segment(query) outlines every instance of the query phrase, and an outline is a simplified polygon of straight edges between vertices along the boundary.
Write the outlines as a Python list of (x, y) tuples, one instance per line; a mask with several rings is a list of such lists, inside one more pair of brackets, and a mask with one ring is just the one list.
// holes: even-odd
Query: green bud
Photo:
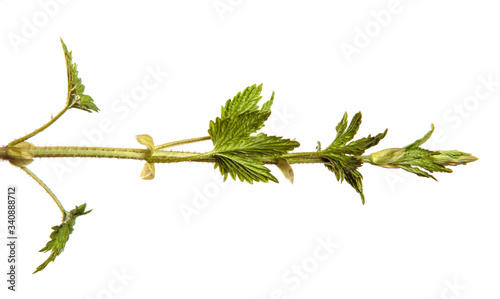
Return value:
[(429, 157), (429, 159), (438, 164), (445, 166), (452, 166), (461, 165), (472, 162), (473, 162), (479, 159), (471, 154), (453, 150), (448, 151), (438, 151), (439, 153), (438, 155), (434, 155)]
[(370, 154), (370, 160), (373, 164), (380, 165), (389, 164), (395, 162), (405, 154), (405, 150), (401, 148), (389, 148), (391, 149), (387, 149), (383, 150)]

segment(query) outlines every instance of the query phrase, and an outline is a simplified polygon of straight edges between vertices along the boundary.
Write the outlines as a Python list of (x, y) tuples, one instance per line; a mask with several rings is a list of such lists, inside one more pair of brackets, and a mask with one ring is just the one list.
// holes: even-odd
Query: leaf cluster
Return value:
[(322, 150), (319, 141), (317, 149), (321, 153), (325, 160), (325, 164), (326, 168), (335, 174), (336, 178), (339, 182), (345, 181), (355, 189), (360, 195), (363, 205), (366, 201), (363, 193), (362, 176), (358, 169), (363, 163), (359, 156), (363, 154), (367, 149), (376, 145), (386, 136), (387, 130), (374, 136), (369, 135), (357, 140), (351, 141), (358, 131), (362, 121), (362, 115), (360, 111), (352, 117), (350, 124), (348, 122), (348, 116), (345, 112), (343, 117), (336, 127), (336, 137), (329, 146)]
[(295, 141), (276, 136), (269, 136), (263, 133), (254, 134), (264, 127), (264, 123), (269, 117), (271, 113), (270, 109), (274, 99), (274, 91), (271, 98), (259, 108), (258, 103), (261, 99), (262, 84), (249, 86), (237, 94), (233, 99), (229, 99), (221, 109), (221, 116), (210, 122), (208, 132), (214, 145), (212, 152), (215, 158), (215, 163), (214, 167), (219, 169), (225, 181), (229, 175), (235, 180), (245, 181), (249, 183), (258, 182), (278, 181), (259, 158), (270, 156), (278, 157), (301, 145)]
[(393, 166), (398, 167), (422, 177), (432, 178), (437, 181), (437, 180), (431, 173), (436, 172), (451, 173), (452, 170), (445, 166), (454, 166), (469, 163), (478, 159), (470, 154), (454, 150), (450, 151), (433, 151), (421, 148), (421, 145), (425, 143), (430, 138), (434, 131), (434, 125), (431, 125), (431, 129), (421, 138), (403, 148), (405, 152), (401, 157), (391, 164)]

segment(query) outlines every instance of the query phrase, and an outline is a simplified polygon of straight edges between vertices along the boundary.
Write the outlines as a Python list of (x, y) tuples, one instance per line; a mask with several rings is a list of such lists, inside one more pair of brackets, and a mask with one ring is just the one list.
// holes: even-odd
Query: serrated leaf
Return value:
[(274, 100), (275, 93), (273, 90), (270, 100), (269, 100), (263, 104), (260, 111), (263, 112), (268, 112), (272, 111), (270, 110)]
[(341, 120), (336, 127), (336, 131), (337, 133), (336, 137), (334, 141), (338, 139), (344, 134), (345, 130), (346, 129), (348, 124), (348, 119), (347, 121), (348, 116), (347, 112), (345, 112)]
[(260, 96), (262, 89), (263, 84), (257, 85), (253, 85), (245, 88), (243, 92), (238, 92), (236, 96), (231, 100), (230, 98), (226, 103), (221, 109), (221, 118), (223, 119), (246, 112), (252, 112), (258, 110), (258, 103), (262, 97)]
[(367, 149), (376, 145), (386, 136), (388, 130), (387, 129), (382, 133), (380, 133), (372, 137), (370, 134), (368, 137), (364, 137), (360, 139), (353, 141), (346, 145), (347, 146), (342, 147), (342, 151), (347, 154), (356, 155), (362, 155)]
[(356, 192), (360, 194), (363, 205), (365, 202), (365, 198), (363, 193), (362, 180), (362, 174), (356, 169), (362, 165), (361, 161), (355, 157), (335, 154), (326, 154), (325, 157), (328, 161), (325, 165), (327, 169), (331, 171), (335, 174), (336, 178), (339, 182), (343, 182), (344, 180), (354, 188)]
[(429, 173), (420, 169), (416, 167), (413, 167), (409, 165), (403, 165), (399, 167), (403, 168), (402, 169), (411, 173), (413, 173), (419, 176), (424, 177), (431, 178), (437, 181), (437, 179)]
[(360, 126), (362, 117), (361, 112), (357, 112), (353, 117), (349, 125), (346, 130), (347, 122), (347, 113), (345, 113), (342, 119), (339, 123), (336, 128), (337, 132), (337, 135), (333, 142), (324, 150), (326, 150), (343, 146), (348, 142), (353, 139), (358, 130)]
[(325, 163), (326, 167), (335, 174), (338, 181), (341, 182), (345, 179), (346, 174), (355, 170), (362, 165), (362, 161), (357, 158), (352, 156), (348, 156), (337, 154), (326, 153), (325, 156), (329, 163)]
[(43, 270), (49, 263), (54, 261), (63, 251), (71, 233), (73, 232), (76, 218), (83, 215), (90, 213), (92, 210), (85, 211), (86, 207), (86, 204), (82, 204), (84, 205), (77, 206), (71, 211), (67, 212), (62, 222), (59, 226), (53, 226), (52, 228), (53, 232), (49, 235), (51, 240), (39, 251), (42, 252), (46, 252), (51, 251), (50, 255), (42, 264), (38, 266), (36, 270), (33, 274)]
[(245, 112), (241, 114), (233, 115), (224, 119), (217, 117), (215, 122), (211, 121), (210, 123), (208, 132), (212, 140), (215, 147), (220, 146), (228, 142), (249, 136), (251, 134), (256, 132), (268, 118), (271, 112), (252, 111), (254, 112)]
[(221, 116), (217, 117), (215, 121), (210, 121), (208, 132), (214, 144), (226, 142), (235, 138), (244, 137), (256, 132), (261, 129), (271, 113), (270, 109), (274, 99), (274, 91), (270, 100), (265, 103), (259, 111), (258, 101), (262, 98), (260, 94), (262, 90), (262, 84), (258, 86), (255, 84), (246, 88), (243, 92), (239, 92), (234, 98), (227, 101), (225, 105), (221, 107)]
[(363, 163), (360, 157), (367, 149), (376, 145), (386, 136), (387, 130), (374, 136), (369, 135), (354, 141), (351, 141), (358, 131), (362, 121), (362, 114), (359, 112), (353, 116), (350, 123), (348, 123), (348, 116), (346, 112), (336, 127), (336, 136), (334, 140), (329, 146), (322, 150), (320, 141), (318, 141), (317, 151), (322, 153), (326, 162), (324, 165), (335, 174), (337, 180), (341, 182), (345, 181), (352, 186), (361, 197), (362, 203), (365, 204), (365, 198), (363, 193), (362, 178), (361, 173), (357, 170)]
[(68, 90), (66, 108), (74, 108), (83, 110), (89, 112), (97, 112), (100, 110), (98, 108), (94, 103), (93, 99), (88, 95), (84, 94), (85, 87), (82, 82), (78, 75), (77, 65), (72, 62), (72, 51), (68, 51), (67, 47), (61, 38), (62, 47), (64, 51), (67, 69)]
[(346, 173), (345, 178), (346, 182), (350, 184), (356, 191), (360, 195), (362, 202), (363, 206), (365, 203), (365, 199), (363, 191), (362, 180), (362, 176), (360, 172), (356, 170)]
[(277, 155), (284, 154), (298, 146), (298, 142), (280, 137), (263, 134), (251, 135), (261, 129), (271, 113), (270, 109), (274, 100), (274, 91), (269, 101), (263, 104), (259, 111), (258, 103), (261, 98), (262, 85), (252, 85), (236, 95), (232, 100), (228, 100), (221, 110), (221, 116), (210, 122), (208, 132), (214, 145), (213, 154), (216, 160), (214, 167), (219, 169), (225, 180), (229, 176), (236, 180), (237, 179), (251, 183), (255, 181), (259, 182), (278, 181), (257, 157), (267, 155)]
[(404, 147), (404, 149), (409, 150), (407, 149), (417, 148), (421, 146), (423, 144), (430, 138), (433, 133), (435, 128), (433, 124), (431, 124), (431, 130), (425, 134), (422, 138), (417, 140), (411, 144)]
[(237, 177), (241, 182), (245, 181), (251, 184), (255, 181), (258, 182), (265, 182), (272, 181), (278, 183), (278, 180), (273, 176), (268, 168), (260, 161), (251, 158), (241, 154), (231, 153), (223, 153), (216, 156), (215, 168), (219, 168), (220, 172), (223, 176), (225, 181), (229, 174), (235, 181)]
[(216, 145), (214, 150), (218, 153), (223, 152), (235, 152), (250, 155), (269, 155), (284, 154), (292, 150), (300, 145), (299, 142), (288, 139), (283, 139), (282, 137), (274, 136), (269, 136), (263, 133), (260, 133), (254, 136), (249, 136), (233, 140)]

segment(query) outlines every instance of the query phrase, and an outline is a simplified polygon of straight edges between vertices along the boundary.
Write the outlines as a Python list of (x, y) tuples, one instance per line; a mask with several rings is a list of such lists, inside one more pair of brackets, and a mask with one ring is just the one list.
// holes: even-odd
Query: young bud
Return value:
[(430, 159), (434, 162), (441, 165), (446, 166), (452, 166), (461, 165), (472, 162), (473, 162), (479, 159), (478, 158), (470, 154), (454, 150), (449, 150), (451, 151), (439, 151), (439, 155), (434, 155), (428, 158)]
[(379, 165), (383, 165), (392, 163), (396, 161), (400, 158), (405, 154), (405, 150), (401, 148), (391, 148), (372, 153), (370, 156), (370, 161), (374, 164)]

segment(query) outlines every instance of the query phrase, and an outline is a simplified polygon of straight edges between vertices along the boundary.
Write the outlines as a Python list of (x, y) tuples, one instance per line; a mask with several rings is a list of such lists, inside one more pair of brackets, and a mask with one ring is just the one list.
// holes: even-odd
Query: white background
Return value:
[[(141, 162), (99, 159), (70, 160), (58, 159), (37, 160), (29, 166), (60, 198), (67, 210), (85, 202), (94, 211), (78, 220), (64, 253), (40, 273), (30, 274), (49, 255), (36, 252), (49, 240), (50, 227), (60, 223), (60, 213), (50, 198), (28, 175), (4, 162), (0, 164), (0, 180), (5, 199), (9, 183), (19, 186), (19, 246), (18, 293), (9, 292), (2, 281), (1, 298), (137, 298), (145, 295), (160, 298), (499, 298), (500, 262), (498, 174), (497, 154), (500, 68), (499, 5), (493, 1), (226, 1), (22, 1), (4, 0), (0, 2), (0, 144), (5, 144), (45, 123), (65, 105), (66, 73), (59, 35), (72, 51), (88, 94), (92, 96), (102, 112), (92, 115), (74, 108), (44, 132), (28, 141), (38, 145), (75, 145), (85, 141), (97, 146), (140, 147), (133, 136), (148, 133), (159, 143), (207, 135), (208, 122), (219, 114), (221, 104), (248, 85), (264, 82), (264, 101), (276, 90), (275, 103), (267, 132), (299, 140), (301, 151), (314, 151), (318, 139), (325, 147), (335, 136), (334, 128), (344, 113), (363, 112), (363, 123), (357, 137), (378, 133), (389, 127), (389, 134), (375, 149), (404, 146), (421, 137), (434, 122), (437, 132), (427, 145), (430, 149), (456, 149), (475, 154), (480, 160), (470, 165), (456, 167), (453, 174), (436, 174), (439, 182), (369, 165), (361, 167), (367, 204), (363, 206), (358, 195), (347, 183), (339, 184), (323, 165), (295, 165), (295, 183), (291, 186), (276, 168), (271, 167), (280, 184), (220, 182), (218, 170), (197, 163), (158, 165), (154, 181), (140, 180)], [(0, 204), (2, 244), (5, 244), (7, 203)], [(1, 273), (6, 273), (7, 247), (0, 246)], [(158, 82), (151, 80), (149, 68), (165, 73)], [(156, 86), (137, 98), (144, 80)], [(210, 141), (183, 150), (210, 150)], [(319, 240), (335, 242), (335, 247), (326, 251)], [(197, 215), (183, 215), (180, 209), (195, 208)], [(490, 93), (481, 81), (494, 81)], [(112, 125), (105, 130), (98, 129), (102, 122)]]

